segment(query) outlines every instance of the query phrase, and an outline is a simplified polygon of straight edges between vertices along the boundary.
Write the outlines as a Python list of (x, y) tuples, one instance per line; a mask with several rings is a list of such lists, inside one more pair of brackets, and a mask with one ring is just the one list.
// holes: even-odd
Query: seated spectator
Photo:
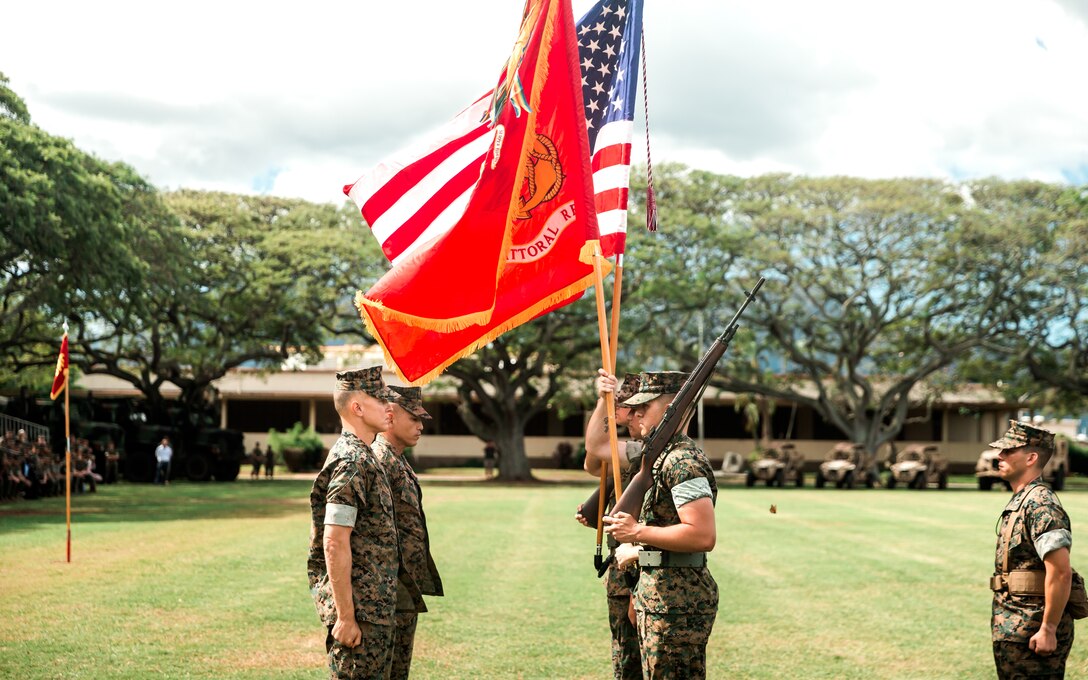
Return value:
[(24, 452), (22, 458), (21, 469), (23, 478), (29, 483), (29, 487), (24, 496), (27, 500), (36, 500), (40, 498), (42, 494), (42, 474), (38, 457), (33, 451), (23, 447)]
[(73, 485), (78, 493), (84, 493), (85, 488), (92, 493), (96, 492), (97, 483), (102, 481), (102, 477), (94, 471), (94, 460), (93, 455), (89, 450), (84, 450), (79, 457), (77, 462), (73, 466)]
[(15, 483), (12, 478), (10, 457), (6, 449), (0, 446), (0, 502), (11, 500), (15, 497)]

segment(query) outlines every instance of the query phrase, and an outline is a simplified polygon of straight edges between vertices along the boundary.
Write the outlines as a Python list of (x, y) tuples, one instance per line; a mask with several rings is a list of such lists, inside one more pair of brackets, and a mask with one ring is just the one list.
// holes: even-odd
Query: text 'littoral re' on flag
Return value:
[(488, 141), (479, 176), (461, 216), (449, 230), (401, 260), (367, 292), (357, 294), (356, 303), (366, 325), (401, 378), (416, 385), (433, 379), (452, 363), (514, 327), (575, 299), (594, 281), (593, 254), (599, 247), (577, 45), (569, 0), (529, 0), (511, 57), (489, 102), (473, 109), (487, 111)]

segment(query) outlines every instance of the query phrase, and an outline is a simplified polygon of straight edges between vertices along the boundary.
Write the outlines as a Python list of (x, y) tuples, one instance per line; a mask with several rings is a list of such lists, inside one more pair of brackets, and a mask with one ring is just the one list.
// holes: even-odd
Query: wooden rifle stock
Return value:
[(652, 469), (658, 457), (681, 426), (686, 425), (693, 409), (701, 397), (720, 359), (726, 351), (739, 326), (739, 319), (764, 283), (764, 277), (760, 278), (724, 331), (706, 351), (668, 407), (661, 421), (649, 434), (643, 443), (643, 452), (640, 469), (623, 491), (611, 513), (626, 512), (637, 519), (640, 515), (644, 497), (652, 482)]
[[(581, 512), (589, 527), (596, 529), (598, 528), (596, 510), (599, 506), (601, 494), (601, 489), (599, 485), (594, 491), (584, 502), (581, 507)], [(605, 501), (612, 497), (614, 492), (614, 485), (612, 479), (610, 478), (605, 481), (604, 495)], [(590, 512), (590, 514), (585, 513)]]

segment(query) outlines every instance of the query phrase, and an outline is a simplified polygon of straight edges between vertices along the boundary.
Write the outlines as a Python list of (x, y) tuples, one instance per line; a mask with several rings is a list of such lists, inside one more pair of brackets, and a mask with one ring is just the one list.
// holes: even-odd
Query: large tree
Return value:
[[(999, 219), (946, 183), (930, 180), (868, 180), (766, 176), (741, 181), (721, 180), (723, 189), (709, 208), (721, 225), (697, 246), (717, 255), (740, 251), (729, 269), (718, 270), (728, 281), (676, 279), (672, 295), (690, 300), (686, 308), (703, 306), (710, 326), (720, 328), (759, 274), (768, 278), (759, 300), (748, 310), (743, 324), (752, 331), (741, 335), (713, 383), (720, 388), (808, 405), (852, 440), (874, 451), (898, 435), (912, 411), (936, 396), (950, 366), (985, 343), (1007, 337), (1016, 325), (1024, 288), (1038, 255), (1035, 240), (1026, 226)], [(694, 361), (691, 324), (679, 325), (690, 313), (682, 309), (679, 317), (672, 312), (662, 314), (658, 333), (690, 364)], [(679, 179), (691, 185), (696, 205), (705, 204), (703, 172)], [(683, 191), (673, 199), (685, 203)]]
[(1025, 194), (1031, 190), (1039, 215), (1032, 225), (1033, 231), (1039, 233), (1041, 242), (1050, 244), (1036, 272), (1039, 279), (1037, 287), (1043, 291), (1042, 302), (1027, 315), (1023, 336), (1024, 340), (1019, 357), (1035, 381), (1056, 389), (1052, 399), (1055, 405), (1083, 406), (1088, 400), (1088, 247), (1088, 186), (1066, 188), (1059, 192), (1055, 187), (1026, 185), (1022, 189)]
[(571, 305), (552, 312), (501, 336), (472, 355), (452, 364), (446, 373), (456, 381), (460, 401), (458, 410), (467, 427), (480, 439), (494, 441), (499, 452), (499, 480), (524, 481), (532, 479), (531, 468), (525, 450), (525, 426), (533, 418), (551, 408), (575, 402), (584, 396), (578, 389), (578, 380), (587, 381), (595, 355), (598, 365), (600, 360), (595, 308), (591, 294)]
[(22, 100), (7, 87), (7, 79), (0, 73), (0, 354), (9, 362), (50, 361), (62, 316), (87, 312), (142, 285), (148, 270), (139, 249), (148, 231), (167, 214), (156, 193), (130, 166), (105, 162), (79, 150), (70, 141), (50, 135), (33, 124)]
[(273, 368), (294, 354), (314, 360), (330, 334), (346, 329), (349, 317), (344, 302), (350, 299), (353, 281), (368, 260), (367, 241), (357, 238), (353, 215), (345, 208), (312, 204), (299, 200), (180, 190), (164, 197), (178, 221), (162, 231), (163, 238), (146, 252), (150, 271), (146, 285), (112, 304), (72, 318), (77, 330), (73, 334), (73, 362), (87, 373), (105, 373), (129, 382), (146, 396), (152, 409), (163, 407), (161, 388), (167, 381), (181, 388), (181, 404), (197, 410), (209, 399), (209, 385), (230, 370), (243, 365)]

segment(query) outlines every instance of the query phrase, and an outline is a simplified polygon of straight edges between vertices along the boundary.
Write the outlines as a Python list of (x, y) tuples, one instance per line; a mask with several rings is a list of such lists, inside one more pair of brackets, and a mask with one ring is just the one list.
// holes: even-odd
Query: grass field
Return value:
[[(309, 484), (304, 478), (227, 484), (119, 485), (74, 498), (72, 564), (64, 563), (64, 504), (62, 499), (0, 505), (0, 678), (322, 678), (324, 661), (323, 636), (305, 582)], [(724, 488), (717, 499), (718, 543), (710, 564), (721, 591), (719, 614), (708, 652), (710, 678), (993, 678), (988, 622), (995, 521), (1008, 496), (1004, 492)], [(566, 484), (508, 487), (470, 482), (423, 483), (434, 552), (448, 597), (429, 599), (430, 612), (420, 617), (413, 678), (610, 678), (609, 647), (603, 589), (592, 568), (593, 534), (570, 519), (591, 486)], [(1074, 490), (1062, 495), (1078, 536), (1088, 529), (1088, 493)], [(1088, 677), (1088, 644), (1075, 643), (1067, 677)], [(1088, 572), (1088, 559), (1074, 551), (1074, 564)]]

